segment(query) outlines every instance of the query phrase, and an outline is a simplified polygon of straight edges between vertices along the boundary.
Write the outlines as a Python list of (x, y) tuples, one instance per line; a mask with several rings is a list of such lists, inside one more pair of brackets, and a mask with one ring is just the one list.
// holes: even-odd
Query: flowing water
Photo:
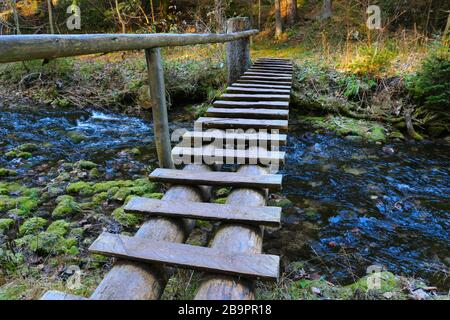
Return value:
[[(347, 140), (330, 134), (315, 134), (303, 129), (289, 133), (286, 164), (282, 172), (285, 176), (283, 194), (293, 203), (284, 209), (283, 229), (266, 233), (265, 246), (267, 251), (282, 254), (285, 262), (306, 261), (329, 279), (341, 283), (347, 283), (365, 274), (367, 266), (377, 264), (394, 273), (424, 278), (432, 284), (448, 289), (448, 274), (450, 238), (450, 146), (429, 143), (413, 144), (394, 143), (389, 145), (393, 152), (379, 145)], [(104, 167), (110, 178), (121, 177), (135, 178), (146, 174), (149, 165), (154, 167), (157, 163), (151, 122), (147, 119), (95, 111), (57, 110), (42, 108), (0, 109), (0, 167), (18, 170), (18, 176), (11, 178), (32, 185), (45, 184), (46, 176), (62, 160), (73, 162), (82, 159), (95, 161)], [(29, 160), (12, 160), (5, 158), (4, 153), (25, 142), (37, 143), (40, 147)], [(123, 160), (122, 151), (137, 146), (142, 154), (132, 160)], [(180, 127), (191, 128), (192, 122), (174, 117), (171, 129)]]

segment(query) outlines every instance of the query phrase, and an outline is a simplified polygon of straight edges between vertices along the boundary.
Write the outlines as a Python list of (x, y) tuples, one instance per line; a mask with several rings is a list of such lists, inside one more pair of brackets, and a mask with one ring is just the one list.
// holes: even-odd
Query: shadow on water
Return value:
[[(284, 194), (293, 204), (285, 210), (282, 230), (266, 232), (265, 246), (267, 251), (281, 253), (287, 262), (309, 261), (317, 271), (340, 283), (347, 283), (364, 274), (367, 267), (373, 264), (381, 264), (394, 273), (421, 277), (433, 284), (448, 288), (449, 245), (450, 209), (450, 147), (436, 144), (390, 144), (395, 153), (383, 151), (382, 146), (347, 140), (333, 135), (319, 134), (298, 131), (290, 133), (287, 149), (288, 153), (285, 169)], [(18, 170), (19, 175), (11, 178), (33, 186), (51, 170), (56, 170), (58, 161), (73, 162), (82, 159), (95, 161), (103, 166), (111, 179), (118, 177), (139, 178), (148, 173), (148, 166), (156, 166), (157, 160), (150, 119), (91, 111), (67, 110), (63, 111), (43, 108), (0, 109), (0, 167)], [(4, 154), (25, 142), (38, 144), (39, 148), (30, 159), (8, 159)], [(174, 118), (170, 128), (193, 128), (191, 120)], [(131, 159), (122, 157), (123, 150), (138, 147), (140, 155)]]

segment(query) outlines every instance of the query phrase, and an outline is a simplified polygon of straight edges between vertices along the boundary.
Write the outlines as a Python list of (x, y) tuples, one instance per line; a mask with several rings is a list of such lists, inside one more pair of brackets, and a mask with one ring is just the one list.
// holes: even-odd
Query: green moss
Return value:
[(86, 182), (82, 181), (78, 181), (80, 182), (71, 183), (66, 187), (66, 191), (69, 193), (84, 195), (92, 195), (94, 192), (94, 190), (91, 183)]
[(84, 229), (82, 228), (74, 228), (70, 231), (69, 236), (69, 237), (74, 238), (81, 239), (83, 235), (84, 231)]
[(91, 161), (81, 160), (77, 162), (76, 161), (75, 166), (76, 166), (81, 169), (84, 169), (89, 170), (97, 167), (99, 165)]
[(221, 204), (225, 204), (227, 200), (227, 198), (225, 197), (221, 198), (218, 198), (213, 200), (212, 202), (214, 203)]
[(29, 152), (15, 150), (11, 150), (5, 154), (6, 157), (11, 159), (14, 158), (23, 158), (25, 159), (33, 157), (31, 156), (33, 155)]
[(288, 207), (293, 205), (293, 202), (286, 198), (282, 198), (280, 199), (274, 199), (269, 201), (268, 204), (270, 206), (275, 206), (283, 208)]
[(67, 132), (67, 136), (75, 143), (79, 143), (87, 139), (87, 137), (83, 135), (73, 131), (68, 133)]
[(0, 235), (5, 233), (9, 231), (12, 226), (14, 225), (14, 220), (12, 219), (6, 218), (4, 219), (0, 219)]
[(29, 196), (13, 197), (6, 196), (4, 195), (0, 195), (0, 211), (15, 210), (9, 213), (16, 214), (20, 216), (26, 216), (30, 214), (33, 210), (37, 208), (39, 201), (37, 198)]
[(38, 146), (36, 144), (30, 143), (26, 143), (17, 147), (18, 150), (21, 151), (28, 152), (32, 152), (38, 150)]
[(69, 223), (64, 220), (57, 220), (50, 224), (46, 231), (49, 233), (53, 233), (61, 236), (65, 236), (68, 233), (69, 229)]
[(11, 176), (18, 174), (16, 172), (16, 171), (9, 169), (4, 168), (0, 168), (0, 177)]
[(161, 198), (165, 195), (162, 193), (146, 193), (141, 196), (143, 197), (157, 199), (163, 199)]
[(73, 198), (74, 197), (66, 196), (60, 196), (62, 197), (58, 197), (57, 201), (58, 203), (55, 209), (53, 210), (52, 215), (53, 218), (58, 219), (66, 217), (75, 215), (81, 211), (81, 209), (79, 205)]
[(61, 253), (77, 254), (78, 250), (76, 247), (78, 242), (76, 238), (65, 238), (58, 234), (51, 232), (42, 232), (35, 235), (26, 235), (23, 237), (15, 240), (17, 246), (22, 247), (34, 252), (44, 254), (63, 254)]
[(218, 197), (227, 197), (229, 194), (231, 190), (231, 188), (221, 188), (215, 191), (215, 195)]
[(113, 211), (112, 215), (116, 221), (120, 224), (125, 227), (134, 227), (141, 223), (141, 218), (138, 216), (134, 214), (126, 213), (123, 208), (117, 208), (117, 209)]
[(375, 276), (379, 277), (379, 289), (372, 289), (381, 293), (392, 292), (401, 290), (400, 278), (389, 272), (380, 272), (373, 275), (369, 275), (364, 277), (360, 279), (355, 283), (346, 287), (354, 291), (359, 290), (357, 291), (365, 292), (369, 291), (368, 284), (372, 281), (369, 281), (369, 277)]
[(94, 168), (89, 171), (89, 176), (91, 179), (98, 178), (100, 175), (100, 173), (98, 169), (96, 168)]
[(109, 197), (107, 192), (100, 192), (102, 193), (95, 194), (92, 198), (92, 202), (97, 205), (101, 204), (106, 201)]
[(40, 231), (42, 231), (46, 224), (47, 224), (47, 220), (39, 217), (34, 217), (26, 220), (23, 223), (19, 228), (19, 234), (23, 236), (24, 235), (35, 234)]
[(389, 136), (389, 138), (394, 139), (405, 140), (405, 136), (399, 131), (396, 131), (392, 132)]
[(386, 136), (384, 130), (384, 128), (379, 126), (375, 126), (370, 132), (368, 136), (368, 140), (374, 142), (383, 142), (386, 140)]

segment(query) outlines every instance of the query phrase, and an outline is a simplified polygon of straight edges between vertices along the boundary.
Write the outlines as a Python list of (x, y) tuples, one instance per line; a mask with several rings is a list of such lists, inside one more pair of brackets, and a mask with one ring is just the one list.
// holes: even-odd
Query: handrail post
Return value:
[(169, 131), (168, 116), (165, 93), (165, 89), (163, 69), (161, 59), (160, 48), (145, 49), (145, 52), (149, 79), (150, 95), (152, 102), (152, 111), (155, 141), (160, 168), (174, 168), (174, 166), (171, 154), (171, 143)]
[[(229, 85), (233, 83), (249, 68), (251, 64), (250, 55), (250, 36), (242, 39), (230, 42), (226, 44), (226, 60), (228, 71), (227, 81)], [(231, 33), (248, 30), (252, 27), (251, 26), (250, 19), (247, 17), (235, 17), (227, 20), (227, 33)]]

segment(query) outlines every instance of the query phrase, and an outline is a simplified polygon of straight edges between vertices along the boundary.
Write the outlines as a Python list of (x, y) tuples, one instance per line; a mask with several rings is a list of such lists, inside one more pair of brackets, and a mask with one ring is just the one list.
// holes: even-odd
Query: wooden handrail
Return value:
[(146, 49), (159, 47), (176, 46), (181, 46), (212, 43), (222, 43), (234, 41), (241, 39), (247, 38), (258, 33), (258, 30), (249, 30), (225, 34), (97, 34), (75, 35), (28, 35), (0, 36), (0, 63), (52, 58), (76, 56), (89, 54), (121, 51)]

